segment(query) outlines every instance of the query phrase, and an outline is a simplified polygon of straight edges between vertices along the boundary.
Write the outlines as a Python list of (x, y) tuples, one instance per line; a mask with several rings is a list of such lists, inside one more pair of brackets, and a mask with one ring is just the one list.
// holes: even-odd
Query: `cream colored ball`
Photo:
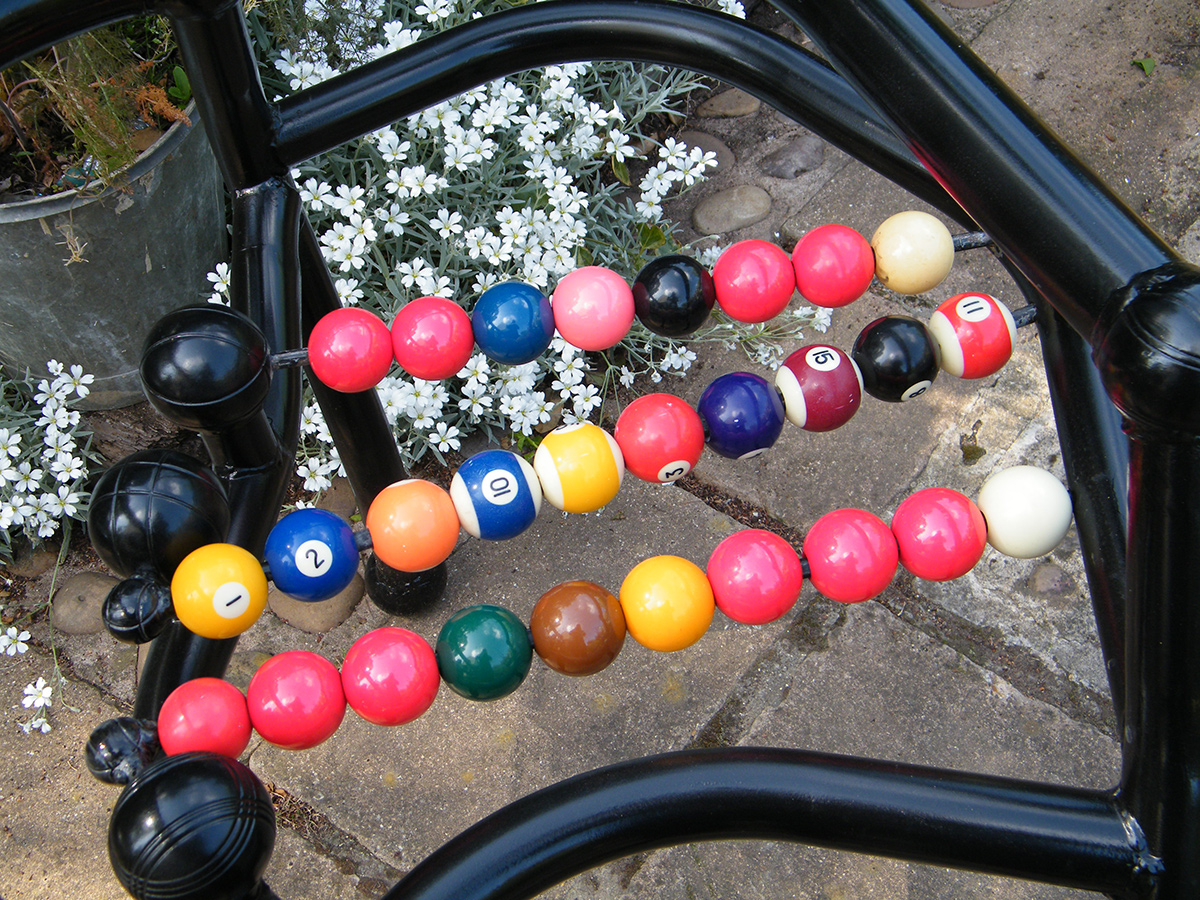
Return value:
[(880, 282), (888, 288), (902, 294), (918, 294), (931, 290), (943, 281), (951, 269), (954, 257), (953, 239), (948, 229), (935, 217), (922, 211), (912, 210), (893, 215), (884, 221), (876, 230), (871, 240), (876, 262), (876, 275)]
[(1069, 491), (1051, 472), (1033, 466), (1019, 465), (996, 472), (987, 479), (978, 493), (976, 502), (986, 521), (988, 543), (1001, 553), (1014, 558), (1031, 559), (1049, 554), (1064, 539), (1072, 520), (1072, 507)]

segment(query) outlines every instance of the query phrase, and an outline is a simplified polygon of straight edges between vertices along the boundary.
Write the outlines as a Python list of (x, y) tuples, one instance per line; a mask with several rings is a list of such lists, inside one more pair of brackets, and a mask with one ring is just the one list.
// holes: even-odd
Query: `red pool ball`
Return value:
[(698, 413), (686, 402), (670, 394), (648, 394), (635, 400), (626, 407), (618, 418), (614, 436), (622, 452), (627, 470), (642, 480), (659, 483), (673, 482), (689, 473), (699, 460), (704, 447), (703, 427)]
[(787, 252), (776, 245), (764, 240), (746, 240), (735, 243), (722, 253), (714, 266), (712, 275), (719, 306), (730, 318), (747, 323), (760, 323), (772, 319), (786, 308), (795, 290), (795, 279)]
[(893, 515), (891, 527), (898, 546), (900, 564), (915, 575), (933, 581), (948, 581), (966, 574), (979, 561), (987, 542), (987, 526), (982, 514), (974, 502), (964, 495), (951, 489), (934, 487), (917, 491), (902, 502)]
[(841, 509), (828, 513), (816, 521), (804, 539), (803, 552), (810, 568), (810, 580), (817, 591), (828, 598), (843, 603), (861, 602), (877, 596), (890, 584), (898, 565), (899, 555), (896, 539), (888, 525), (871, 513), (857, 509)]
[(838, 348), (826, 345), (810, 345), (799, 349), (788, 356), (776, 373), (775, 383), (784, 399), (786, 413), (790, 422), (808, 431), (821, 432), (833, 430), (843, 425), (853, 417), (861, 404), (862, 390), (862, 375), (853, 359)]
[(348, 705), (363, 718), (377, 725), (392, 726), (403, 724), (417, 718), (431, 706), (437, 694), (440, 678), (434, 652), (424, 638), (409, 630), (396, 627), (383, 627), (366, 633), (356, 640), (347, 653), (341, 669), (342, 684)]
[(786, 540), (771, 532), (758, 528), (736, 532), (723, 540), (715, 549), (709, 559), (706, 570), (713, 592), (716, 605), (731, 619), (746, 624), (764, 624), (776, 620), (788, 612), (798, 599), (803, 583), (802, 567), (798, 554)]
[(327, 386), (342, 392), (360, 392), (375, 387), (387, 374), (393, 361), (393, 347), (390, 333), (385, 323), (371, 312), (358, 308), (343, 308), (332, 311), (321, 318), (311, 332), (308, 341), (309, 364), (315, 377)]
[(203, 677), (184, 682), (170, 693), (162, 705), (157, 722), (159, 740), (165, 753), (171, 755), (195, 751), (213, 752), (236, 759), (243, 753), (249, 742), (251, 726), (245, 697), (237, 687), (219, 678)]
[(865, 237), (853, 229), (839, 224), (826, 224), (818, 227), (807, 233), (797, 244), (791, 255), (797, 289), (804, 298), (818, 306), (832, 308), (844, 306), (858, 299), (869, 288), (875, 272), (874, 252)]
[(256, 672), (250, 682), (246, 697), (252, 726), (267, 742), (285, 749), (298, 750), (310, 748), (324, 741), (336, 731), (344, 716), (346, 703), (338, 670), (332, 663), (315, 653), (297, 650), (284, 652), (268, 659)]
[(950, 298), (941, 304), (929, 320), (928, 327), (939, 347), (941, 368), (953, 376), (969, 379), (986, 377), (1000, 370), (1011, 357), (1016, 340), (1016, 327), (1012, 315), (1005, 305), (988, 295), (980, 293), (963, 293)]
[(394, 356), (399, 365), (416, 378), (427, 380), (440, 380), (456, 375), (466, 364), (475, 348), (470, 319), (463, 309), (451, 301), (437, 297), (422, 297), (410, 302), (399, 311), (390, 329)]

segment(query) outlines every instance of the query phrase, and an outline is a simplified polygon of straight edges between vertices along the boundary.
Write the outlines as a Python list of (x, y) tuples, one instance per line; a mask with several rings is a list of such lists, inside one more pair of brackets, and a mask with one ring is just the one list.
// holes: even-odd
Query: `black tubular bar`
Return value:
[(613, 765), (569, 779), (519, 799), (467, 829), (414, 868), (384, 900), (512, 900), (529, 897), (574, 874), (618, 857), (684, 842), (742, 838), (785, 840), (1031, 879), (1126, 897), (1136, 896), (1154, 865), (1136, 828), (1110, 794), (805, 751), (768, 748), (729, 748), (716, 751), (683, 751)]
[[(520, 898), (606, 859), (680, 841), (752, 836), (780, 838), (1040, 880), (1141, 900), (1193, 900), (1200, 892), (1200, 668), (1189, 659), (1200, 642), (1200, 568), (1193, 563), (1200, 537), (1200, 270), (1185, 264), (1025, 108), (936, 17), (914, 0), (771, 0), (819, 45), (833, 68), (775, 36), (710, 12), (653, 0), (550, 0), (470, 23), (272, 105), (263, 94), (238, 0), (8, 0), (0, 6), (0, 67), (68, 36), (135, 14), (169, 14), (221, 169), (235, 198), (233, 304), (260, 325), (272, 349), (293, 349), (337, 299), (286, 169), (290, 164), (499, 76), (524, 68), (598, 57), (664, 63), (708, 74), (752, 92), (967, 226), (985, 231), (1039, 312), (1037, 320), (1122, 740), (1123, 774), (1116, 790), (1103, 792), (789, 750), (726, 748), (630, 761), (547, 788), (498, 811), (432, 855), (387, 896), (391, 898)], [(206, 436), (211, 456), (235, 496), (232, 541), (258, 553), (276, 515), (294, 456), (299, 420), (299, 370), (278, 369), (265, 413), (233, 432)], [(361, 504), (402, 471), (393, 445), (377, 463), (375, 442), (392, 442), (376, 398), (367, 394), (341, 398), (318, 392)], [(175, 624), (152, 644), (134, 712), (152, 718), (169, 690), (190, 677), (222, 674), (236, 642), (201, 640)]]

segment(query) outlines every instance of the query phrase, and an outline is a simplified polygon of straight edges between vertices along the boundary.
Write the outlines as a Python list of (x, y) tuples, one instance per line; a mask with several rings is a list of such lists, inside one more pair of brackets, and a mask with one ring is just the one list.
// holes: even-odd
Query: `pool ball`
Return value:
[(628, 573), (620, 588), (619, 598), (629, 634), (639, 643), (650, 649), (663, 652), (673, 652), (690, 646), (702, 637), (711, 624), (715, 607), (712, 588), (703, 570), (688, 560), (676, 556), (662, 555), (643, 560)]
[(857, 509), (842, 509), (829, 512), (816, 521), (803, 540), (803, 554), (809, 565), (811, 582), (816, 590), (829, 599), (845, 603), (863, 602), (883, 592), (891, 582), (899, 561), (899, 553), (895, 537), (887, 524), (869, 512)]
[(706, 387), (697, 404), (697, 411), (704, 427), (707, 445), (720, 455), (732, 459), (747, 459), (758, 455), (773, 446), (781, 434), (785, 417), (784, 405), (777, 389), (760, 376), (750, 373), (736, 372), (720, 376)]
[(775, 383), (783, 397), (788, 421), (811, 432), (825, 432), (841, 427), (853, 417), (861, 403), (863, 382), (862, 375), (853, 359), (838, 348), (826, 345), (811, 345), (799, 349), (788, 356), (777, 371)]
[(803, 584), (802, 566), (798, 554), (784, 538), (763, 529), (745, 529), (728, 536), (713, 551), (707, 564), (706, 573), (712, 588), (716, 606), (730, 618), (740, 623), (757, 625), (774, 621), (788, 612), (798, 600)]
[(256, 622), (266, 605), (267, 580), (259, 561), (245, 549), (231, 544), (217, 543), (201, 547), (189, 554), (179, 565), (171, 581), (171, 595), (176, 615), (185, 627), (199, 636), (215, 639), (230, 638), (242, 633)]
[(622, 451), (614, 438), (598, 426), (588, 423), (563, 426), (546, 435), (536, 451), (533, 466), (547, 501), (557, 508), (572, 513), (594, 512), (609, 503), (618, 493), (625, 469)]
[(914, 318), (906, 316), (888, 316), (877, 319), (866, 326), (856, 339), (852, 351), (852, 357), (861, 372), (864, 389), (874, 398), (890, 402), (904, 402), (923, 395), (936, 379), (939, 369), (937, 346), (932, 335), (923, 323)]
[(246, 695), (251, 724), (264, 740), (283, 749), (296, 750), (308, 749), (321, 743), (335, 732), (344, 717), (346, 702), (338, 669), (324, 657), (308, 651), (294, 650), (275, 655), (262, 664), (252, 677)]
[(963, 494), (947, 488), (936, 487), (919, 490), (904, 500), (897, 508), (892, 518), (891, 527), (898, 546), (900, 565), (917, 576), (932, 581), (948, 581), (966, 574), (979, 560), (987, 544), (987, 527), (982, 514), (976, 504)]
[(394, 357), (391, 335), (387, 326), (380, 318), (367, 310), (354, 307), (346, 307), (329, 312), (319, 320), (312, 330), (308, 340), (308, 361), (314, 376), (322, 383), (339, 392), (361, 392), (375, 387), (388, 373)]
[(902, 294), (919, 294), (931, 290), (943, 281), (952, 268), (954, 257), (953, 239), (945, 225), (935, 217), (922, 211), (910, 210), (893, 215), (880, 224), (872, 236), (871, 244), (875, 257), (875, 274), (886, 287)]
[(964, 293), (950, 298), (941, 304), (931, 317), (928, 326), (939, 348), (941, 369), (956, 377), (970, 379), (986, 377), (1000, 370), (1011, 357), (1016, 340), (1016, 327), (1011, 312), (1001, 303), (991, 296), (980, 293)]
[(157, 731), (163, 751), (169, 755), (195, 751), (213, 752), (237, 759), (246, 748), (250, 740), (251, 725), (245, 697), (238, 688), (220, 678), (202, 677), (185, 682), (172, 691), (164, 701), (157, 718)]
[(386, 565), (403, 572), (418, 572), (435, 567), (449, 556), (457, 542), (460, 523), (451, 497), (444, 489), (426, 480), (408, 479), (390, 485), (379, 492), (369, 506), (365, 520), (374, 552)]
[(671, 483), (688, 474), (698, 462), (704, 447), (704, 431), (699, 415), (686, 401), (668, 394), (644, 395), (631, 402), (620, 414), (614, 430), (614, 437), (622, 452), (626, 468), (638, 478), (653, 483)]
[(563, 674), (573, 676), (591, 675), (604, 669), (616, 658), (623, 644), (626, 632), (624, 613), (617, 598), (600, 586), (588, 581), (571, 581), (555, 586), (542, 595), (531, 613), (530, 628), (535, 650), (548, 666)]
[(976, 501), (986, 521), (988, 543), (1001, 553), (1015, 558), (1032, 559), (1048, 554), (1064, 539), (1072, 520), (1072, 507), (1070, 495), (1064, 485), (1051, 473), (1038, 467), (1022, 465), (1005, 469), (991, 475), (980, 489)]
[(536, 287), (522, 282), (510, 281), (490, 287), (478, 298), (471, 314), (471, 324), (475, 342), (488, 358), (505, 365), (521, 365), (537, 359), (548, 347), (554, 335), (554, 316), (549, 299)]
[(586, 351), (601, 351), (616, 345), (629, 331), (635, 316), (635, 308), (632, 290), (621, 276), (609, 269), (596, 266), (587, 266), (575, 270), (562, 278), (552, 294), (551, 301), (555, 325), (563, 339), (574, 346)]
[(435, 652), (440, 676), (453, 691), (469, 699), (485, 701), (499, 699), (513, 692), (523, 681), (530, 669), (533, 651), (529, 633), (522, 621), (509, 610), (493, 605), (481, 604), (460, 609), (443, 626), (436, 641)]
[(862, 235), (853, 229), (843, 225), (832, 223), (813, 228), (796, 245), (791, 258), (797, 289), (804, 298), (815, 305), (827, 308), (842, 307), (858, 299), (868, 290), (875, 273), (875, 258), (870, 245)]
[(780, 247), (767, 241), (752, 239), (735, 243), (723, 252), (714, 266), (712, 276), (716, 291), (717, 302), (724, 313), (735, 320), (748, 323), (766, 322), (778, 315), (789, 303), (796, 287), (793, 269), (787, 253)]
[(396, 316), (391, 327), (392, 346), (396, 361), (407, 372), (417, 378), (434, 381), (450, 377), (458, 373), (467, 363), (474, 349), (474, 340), (470, 319), (464, 310), (455, 303), (440, 297), (420, 297), (403, 306)]
[(283, 593), (303, 601), (321, 601), (335, 596), (349, 585), (358, 569), (359, 555), (353, 532), (348, 523), (328, 511), (311, 508), (294, 511), (285, 516), (273, 527), (266, 540), (264, 555), (274, 584)]
[(409, 630), (397, 627), (382, 627), (365, 633), (355, 641), (347, 652), (341, 668), (342, 686), (348, 705), (364, 719), (374, 724), (388, 726), (404, 724), (422, 715), (434, 703), (440, 682), (436, 659), (433, 650), (423, 637)]
[(632, 286), (632, 290), (637, 318), (650, 332), (672, 338), (683, 337), (696, 331), (707, 319), (716, 301), (716, 291), (712, 277), (704, 267), (694, 259), (680, 255), (657, 257), (641, 269)]
[(452, 478), (450, 494), (463, 529), (474, 537), (490, 540), (505, 540), (520, 534), (533, 524), (540, 509), (542, 491), (534, 468), (520, 456), (505, 450), (491, 449), (473, 455), (460, 466)]

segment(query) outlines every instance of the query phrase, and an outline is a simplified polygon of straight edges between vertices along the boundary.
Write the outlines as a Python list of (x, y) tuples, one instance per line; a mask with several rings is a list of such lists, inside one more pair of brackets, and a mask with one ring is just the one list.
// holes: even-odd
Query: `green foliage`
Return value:
[(1140, 68), (1147, 77), (1152, 75), (1157, 65), (1156, 61), (1152, 57), (1148, 56), (1141, 58), (1136, 58), (1130, 61), (1132, 66)]

